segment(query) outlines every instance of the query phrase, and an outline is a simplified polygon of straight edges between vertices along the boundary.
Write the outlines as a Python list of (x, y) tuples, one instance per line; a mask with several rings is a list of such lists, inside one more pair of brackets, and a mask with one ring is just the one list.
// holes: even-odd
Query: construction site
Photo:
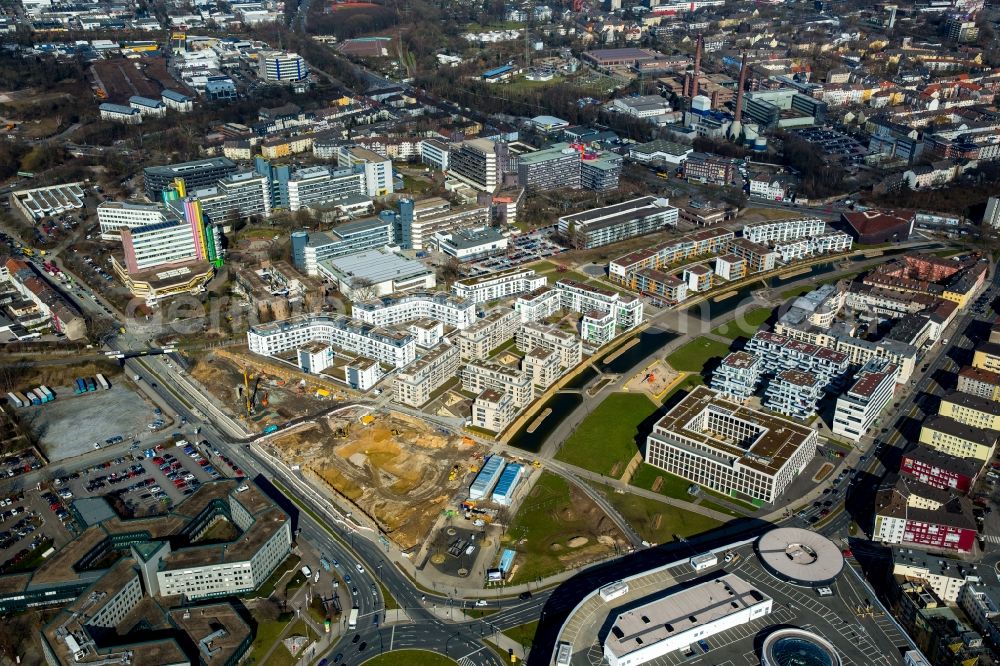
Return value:
[(485, 450), (472, 440), (435, 427), (423, 421), (397, 412), (373, 413), (361, 407), (346, 409), (275, 435), (268, 443), (273, 452), (289, 465), (298, 468), (309, 481), (341, 502), (348, 502), (375, 524), (404, 551), (419, 549), (441, 515), (458, 505), (458, 497), (464, 494), (472, 475), (479, 469)]
[(271, 425), (280, 426), (289, 420), (322, 412), (347, 398), (344, 388), (331, 381), (301, 372), (291, 366), (235, 348), (229, 349), (216, 349), (192, 360), (191, 376), (241, 419), (253, 431), (262, 432)]

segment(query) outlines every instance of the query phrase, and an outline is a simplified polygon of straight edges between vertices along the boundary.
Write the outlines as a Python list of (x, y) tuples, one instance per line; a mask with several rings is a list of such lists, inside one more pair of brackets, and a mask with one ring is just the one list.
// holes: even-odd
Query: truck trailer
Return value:
[(10, 403), (14, 406), (18, 408), (25, 406), (21, 401), (12, 391), (7, 394)]
[(96, 377), (98, 383), (102, 389), (106, 390), (110, 389), (110, 384), (106, 378), (101, 374), (97, 374)]
[(44, 402), (49, 402), (55, 400), (55, 394), (47, 386), (43, 385), (39, 387), (39, 389), (45, 397)]
[(85, 381), (81, 378), (77, 378), (75, 381), (75, 394), (80, 394), (86, 392), (86, 385)]

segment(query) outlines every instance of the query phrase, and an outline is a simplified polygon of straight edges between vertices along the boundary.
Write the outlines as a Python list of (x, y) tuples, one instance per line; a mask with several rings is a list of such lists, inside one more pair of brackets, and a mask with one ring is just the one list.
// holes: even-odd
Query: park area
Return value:
[(423, 421), (397, 412), (370, 414), (366, 408), (344, 410), (317, 421), (290, 430), (275, 438), (270, 445), (275, 454), (291, 466), (299, 465), (304, 476), (332, 496), (346, 499), (379, 525), (380, 529), (404, 550), (421, 545), (441, 512), (450, 506), (459, 489), (467, 485), (481, 463), (483, 450), (471, 440), (437, 429)]
[(701, 373), (707, 364), (714, 359), (721, 359), (729, 353), (729, 345), (704, 336), (694, 339), (679, 348), (669, 355), (666, 360), (674, 370), (684, 372)]
[(643, 393), (622, 393), (612, 393), (591, 412), (564, 443), (555, 457), (559, 460), (604, 475), (620, 478), (631, 460), (639, 451), (640, 426), (655, 413), (657, 406)]
[(767, 308), (753, 308), (743, 311), (738, 311), (734, 320), (721, 325), (711, 331), (715, 335), (731, 339), (742, 337), (751, 337), (770, 318), (772, 311)]
[(502, 545), (518, 552), (509, 582), (516, 584), (536, 580), (613, 555), (625, 541), (624, 536), (616, 525), (582, 490), (561, 477), (547, 471), (542, 473), (505, 532)]

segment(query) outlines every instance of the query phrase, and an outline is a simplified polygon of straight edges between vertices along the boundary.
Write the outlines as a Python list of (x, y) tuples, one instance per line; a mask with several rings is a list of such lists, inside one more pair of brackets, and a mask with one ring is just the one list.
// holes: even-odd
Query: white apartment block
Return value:
[(804, 420), (816, 413), (818, 402), (822, 398), (824, 384), (822, 380), (812, 373), (795, 370), (782, 370), (769, 382), (765, 391), (763, 403), (765, 407), (785, 415)]
[(166, 218), (163, 207), (157, 204), (152, 204), (110, 201), (105, 201), (97, 206), (97, 214), (101, 237), (104, 240), (117, 241), (121, 239), (120, 233), (121, 229), (129, 229), (163, 222)]
[(657, 422), (648, 438), (645, 457), (647, 463), (723, 494), (746, 497), (754, 501), (773, 503), (815, 456), (818, 436), (814, 429), (731, 402), (707, 387), (697, 387)]
[(623, 330), (629, 330), (637, 326), (642, 322), (643, 310), (643, 304), (641, 300), (635, 297), (620, 294), (616, 292), (563, 279), (558, 281), (555, 286), (560, 294), (560, 304), (563, 309), (581, 313), (602, 312), (609, 312), (613, 314), (615, 319), (615, 324)]
[(258, 55), (258, 75), (261, 80), (268, 82), (288, 82), (300, 81), (308, 77), (308, 67), (304, 59), (295, 53), (278, 51), (261, 51)]
[(783, 370), (796, 370), (813, 374), (823, 382), (824, 386), (834, 382), (848, 371), (851, 361), (846, 353), (793, 339), (789, 337), (766, 331), (758, 331), (747, 343), (745, 351), (756, 356), (762, 361), (762, 374), (775, 374)]
[(466, 364), (461, 371), (462, 389), (478, 394), (487, 389), (509, 394), (513, 402), (514, 407), (519, 410), (528, 404), (533, 398), (533, 390), (531, 380), (522, 370), (491, 362), (475, 362)]
[(850, 251), (853, 246), (853, 239), (849, 234), (839, 231), (833, 231), (816, 236), (811, 239), (814, 254), (838, 253)]
[(764, 245), (814, 237), (823, 234), (826, 230), (826, 225), (823, 220), (814, 218), (799, 218), (793, 219), (769, 221), (744, 225), (742, 234), (744, 238), (752, 242)]
[(449, 168), (449, 157), (450, 147), (445, 140), (432, 138), (422, 140), (419, 145), (419, 150), (421, 162), (434, 168), (441, 171), (447, 171)]
[(551, 317), (561, 310), (561, 296), (558, 290), (545, 286), (525, 294), (518, 296), (515, 302), (514, 309), (518, 312), (523, 323), (538, 321)]
[(837, 400), (832, 429), (832, 433), (856, 442), (871, 430), (877, 418), (892, 399), (899, 372), (899, 367), (886, 359), (870, 359), (855, 376), (855, 382), (848, 390), (840, 395)]
[(323, 313), (296, 316), (282, 321), (257, 325), (250, 328), (247, 334), (249, 350), (260, 355), (273, 356), (302, 347), (313, 341), (321, 342), (347, 351), (355, 355), (364, 356), (400, 368), (414, 361), (416, 356), (416, 342), (413, 335), (379, 327), (343, 315)]
[(917, 349), (911, 345), (892, 340), (883, 339), (876, 342), (851, 336), (848, 332), (837, 328), (818, 328), (823, 324), (797, 325), (779, 320), (775, 327), (775, 334), (810, 344), (827, 348), (846, 354), (850, 364), (862, 365), (872, 358), (888, 359), (900, 367), (900, 374), (896, 381), (901, 384), (908, 382), (916, 364)]
[(1000, 642), (1000, 590), (982, 585), (967, 584), (962, 588), (958, 598), (959, 605), (973, 623), (983, 634), (988, 636), (994, 644)]
[(787, 241), (775, 242), (773, 248), (781, 262), (787, 263), (808, 258), (817, 255), (831, 253), (837, 253), (849, 251), (853, 244), (853, 237), (843, 232), (835, 231), (811, 238), (803, 238)]
[(515, 270), (474, 278), (456, 280), (452, 285), (452, 291), (460, 297), (471, 300), (477, 304), (512, 297), (536, 290), (547, 285), (547, 277), (535, 275), (535, 269), (515, 269)]
[(580, 328), (580, 335), (582, 340), (589, 343), (596, 348), (608, 343), (614, 339), (616, 331), (615, 318), (613, 311), (593, 311), (581, 317)]
[(455, 296), (442, 292), (411, 292), (391, 294), (368, 301), (355, 302), (352, 307), (352, 317), (377, 326), (393, 326), (419, 319), (433, 319), (455, 329), (464, 330), (476, 323), (476, 308), (474, 302), (463, 297)]
[(471, 414), (471, 426), (498, 433), (504, 430), (514, 419), (518, 410), (515, 406), (513, 398), (509, 393), (492, 389), (484, 389), (473, 402)]
[(537, 347), (526, 352), (522, 362), (522, 369), (536, 390), (536, 396), (538, 396), (558, 379), (562, 372), (559, 353), (553, 350), (548, 350), (541, 347)]
[(428, 349), (436, 347), (442, 340), (445, 332), (444, 325), (441, 321), (429, 318), (411, 320), (405, 327), (415, 338), (418, 346)]
[(713, 373), (710, 385), (713, 390), (717, 391), (725, 397), (736, 401), (743, 402), (753, 395), (760, 380), (763, 364), (759, 357), (743, 351), (737, 351), (727, 355)]
[[(204, 217), (215, 223), (230, 225), (236, 222), (235, 218), (244, 219), (254, 215), (259, 215), (266, 218), (271, 216), (271, 184), (268, 177), (252, 172), (234, 173), (221, 179), (213, 186), (198, 189), (190, 194), (200, 202)], [(183, 202), (171, 202), (172, 206)]]
[(581, 339), (574, 335), (553, 327), (532, 322), (521, 324), (516, 335), (516, 348), (523, 352), (528, 352), (538, 348), (558, 353), (559, 365), (563, 368), (573, 368), (582, 361), (582, 344)]
[(469, 327), (459, 332), (459, 345), (462, 358), (466, 360), (484, 360), (489, 357), (491, 351), (514, 337), (520, 324), (520, 318), (514, 310), (507, 308), (496, 308), (488, 313)]
[(432, 393), (455, 376), (459, 368), (461, 358), (458, 346), (441, 344), (396, 374), (394, 389), (394, 398), (396, 402), (416, 408), (421, 406), (430, 400)]

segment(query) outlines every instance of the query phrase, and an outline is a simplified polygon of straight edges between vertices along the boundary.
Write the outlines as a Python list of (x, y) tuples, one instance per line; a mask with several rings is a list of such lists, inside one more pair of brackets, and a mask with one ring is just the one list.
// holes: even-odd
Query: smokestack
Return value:
[(745, 52), (742, 57), (740, 72), (738, 82), (738, 89), (734, 119), (736, 123), (741, 122), (742, 115), (746, 75), (747, 65), (747, 55)]
[(696, 42), (696, 49), (694, 61), (694, 67), (693, 76), (691, 80), (688, 96), (692, 98), (698, 94), (699, 86), (700, 68), (701, 58), (703, 47), (703, 39), (701, 34), (699, 32)]

